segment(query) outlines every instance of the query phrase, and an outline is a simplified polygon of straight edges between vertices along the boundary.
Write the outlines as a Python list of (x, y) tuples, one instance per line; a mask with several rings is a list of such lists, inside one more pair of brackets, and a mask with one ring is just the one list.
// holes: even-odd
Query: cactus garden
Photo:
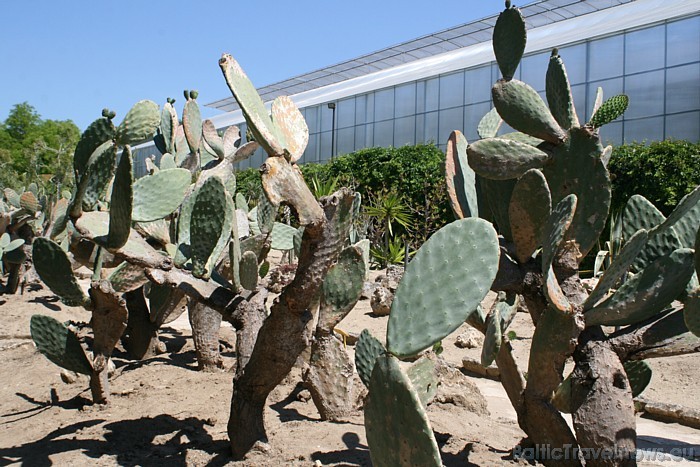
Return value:
[[(310, 138), (306, 120), (291, 98), (279, 95), (267, 107), (237, 59), (224, 53), (217, 64), (247, 123), (247, 133), (233, 125), (222, 131), (202, 116), (197, 91), (185, 90), (183, 99), (141, 100), (122, 116), (106, 108), (83, 132), (71, 160), (76, 187), (63, 193), (43, 193), (37, 186), (3, 191), (0, 207), (1, 309), (5, 317), (0, 336), (0, 463), (9, 464), (188, 465), (322, 465), (433, 466), (533, 464), (582, 466), (647, 465), (636, 450), (667, 453), (681, 446), (686, 460), (700, 459), (700, 403), (697, 395), (700, 342), (700, 186), (681, 199), (667, 217), (639, 192), (628, 199), (621, 214), (611, 213), (610, 146), (603, 146), (601, 134), (633, 104), (624, 93), (607, 97), (599, 87), (588, 121), (581, 120), (566, 71), (566, 56), (554, 48), (545, 69), (546, 89), (542, 95), (516, 75), (527, 46), (527, 27), (521, 12), (508, 1), (493, 27), (493, 49), (500, 76), (491, 89), (493, 109), (480, 119), (477, 140), (470, 141), (456, 128), (448, 138), (444, 161), (445, 193), (456, 219), (433, 233), (416, 251), (400, 250), (405, 266), (371, 270), (371, 247), (362, 230), (363, 212), (382, 219), (387, 250), (392, 225), (379, 200), (367, 200), (352, 188), (306, 180), (299, 165)], [(238, 166), (261, 148), (267, 155), (258, 171), (263, 192), (255, 199), (237, 187)], [(159, 156), (147, 159), (147, 175), (135, 179), (133, 147), (153, 142)], [(407, 224), (411, 215), (394, 211), (394, 219)], [(594, 274), (583, 269), (595, 257)]]

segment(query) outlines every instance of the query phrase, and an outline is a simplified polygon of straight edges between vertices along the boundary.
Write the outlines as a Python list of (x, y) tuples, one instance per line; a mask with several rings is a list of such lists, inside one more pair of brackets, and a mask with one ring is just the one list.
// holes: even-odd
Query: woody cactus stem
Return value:
[[(315, 206), (300, 204), (313, 197), (297, 171), (290, 170), (284, 179), (278, 178), (276, 182), (288, 182), (289, 203), (299, 212), (305, 212), (308, 220), (304, 230), (298, 268), (294, 279), (272, 305), (270, 315), (261, 326), (250, 360), (234, 383), (228, 431), (233, 453), (236, 458), (242, 458), (256, 442), (267, 442), (263, 413), (266, 400), (269, 394), (289, 372), (299, 356), (309, 343), (308, 323), (312, 318), (309, 308), (320, 288), (328, 270), (339, 254), (348, 232), (338, 232), (337, 226), (349, 215), (354, 197), (352, 192), (344, 189), (322, 200), (323, 209), (314, 202)], [(284, 158), (274, 157), (268, 159), (261, 170), (276, 172), (273, 167), (291, 168)], [(263, 185), (267, 191), (269, 187), (263, 173)]]

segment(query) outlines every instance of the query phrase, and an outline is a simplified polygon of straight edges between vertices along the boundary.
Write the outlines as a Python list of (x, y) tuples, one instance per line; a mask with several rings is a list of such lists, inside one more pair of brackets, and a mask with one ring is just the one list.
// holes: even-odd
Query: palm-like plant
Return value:
[[(404, 203), (402, 196), (394, 192), (385, 193), (384, 191), (380, 195), (372, 197), (368, 206), (365, 207), (364, 211), (367, 216), (374, 218), (381, 227), (381, 234), (384, 246), (383, 251), (389, 252), (394, 235), (394, 224), (398, 224), (409, 232), (413, 226), (413, 216), (408, 205)], [(383, 266), (389, 263), (388, 258), (377, 258)], [(401, 240), (396, 245), (402, 245)]]

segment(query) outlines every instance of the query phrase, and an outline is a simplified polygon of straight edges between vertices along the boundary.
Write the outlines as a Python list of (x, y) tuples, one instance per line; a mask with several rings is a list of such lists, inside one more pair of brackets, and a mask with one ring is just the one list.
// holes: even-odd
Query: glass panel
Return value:
[(394, 90), (392, 88), (375, 92), (375, 96), (374, 98), (375, 104), (374, 117), (375, 121), (391, 119), (394, 117)]
[(358, 150), (367, 147), (366, 142), (366, 125), (359, 125), (354, 127), (355, 135), (355, 145), (354, 150)]
[(395, 119), (393, 144), (396, 147), (415, 144), (416, 124), (415, 116), (409, 116), (407, 117)]
[(426, 81), (425, 98), (425, 111), (432, 111), (438, 109), (439, 101), (439, 82), (438, 78), (433, 78)]
[(464, 73), (462, 72), (461, 72), (439, 77), (439, 84), (440, 88), (439, 97), (439, 105), (440, 109), (452, 108), (458, 106), (462, 106), (464, 102)]
[(655, 117), (629, 121), (625, 119), (624, 126), (624, 139), (625, 143), (649, 141), (658, 141), (663, 139), (663, 133), (664, 117)]
[(695, 142), (700, 140), (700, 112), (683, 113), (666, 117), (666, 138), (683, 139)]
[(671, 66), (696, 61), (700, 61), (700, 16), (695, 17), (667, 24), (667, 66)]
[(375, 123), (374, 146), (384, 147), (393, 146), (393, 120), (384, 121)]
[(323, 162), (329, 160), (332, 152), (331, 147), (332, 139), (330, 131), (320, 134), (320, 146), (319, 159), (318, 157), (319, 162)]
[[(308, 128), (310, 133), (315, 133), (319, 131), (319, 120), (318, 116), (319, 106), (314, 106), (306, 108), (305, 116)], [(241, 135), (244, 137), (246, 131), (245, 130), (244, 125), (240, 126), (241, 130)]]
[(314, 134), (310, 135), (308, 144), (302, 159), (302, 163), (311, 162), (317, 162), (318, 160), (317, 151), (319, 134)]
[(424, 138), (425, 114), (416, 115), (415, 128), (415, 140), (417, 144), (425, 143)]
[(437, 143), (442, 144), (446, 144), (448, 138), (452, 131), (457, 130), (463, 131), (463, 122), (464, 110), (462, 106), (457, 108), (443, 110), (439, 112), (439, 130)]
[(589, 80), (594, 81), (623, 75), (623, 36), (619, 35), (603, 39), (593, 41), (589, 43)]
[(336, 119), (337, 128), (346, 128), (355, 125), (355, 101), (354, 97), (349, 99), (342, 100), (337, 103), (336, 111), (337, 115), (336, 114), (337, 121)]
[(438, 140), (438, 113), (436, 112), (426, 113), (425, 115), (423, 131), (423, 141), (426, 143), (436, 143)]
[(572, 85), (583, 83), (586, 81), (586, 44), (585, 43), (567, 47), (560, 49), (559, 54), (564, 62), (569, 80)]
[(588, 84), (587, 101), (584, 109), (577, 109), (577, 112), (586, 116), (583, 120), (588, 121), (592, 115), (592, 109), (596, 98), (597, 88), (602, 86), (604, 100), (615, 95), (623, 93), (623, 78), (616, 78), (608, 80), (595, 82)]
[(395, 117), (402, 117), (415, 114), (416, 106), (416, 87), (415, 83), (410, 83), (403, 85), (395, 87)]
[(528, 84), (538, 91), (543, 91), (545, 88), (545, 79), (551, 53), (548, 52), (538, 54), (526, 57), (521, 62), (521, 80)]
[(477, 131), (479, 122), (486, 113), (490, 110), (491, 106), (488, 102), (481, 103), (467, 106), (466, 105), (464, 113), (464, 133), (467, 140), (471, 142), (480, 139)]
[(344, 128), (337, 131), (336, 139), (336, 151), (337, 155), (347, 154), (354, 151), (354, 145), (355, 127), (350, 127), (348, 128)]
[(625, 77), (625, 94), (629, 95), (630, 103), (625, 115), (626, 119), (664, 114), (664, 91), (663, 87), (664, 77), (664, 70), (657, 71), (635, 75)]
[(421, 113), (425, 112), (425, 95), (426, 81), (418, 81), (416, 84), (416, 113)]
[(365, 121), (369, 123), (375, 120), (374, 106), (375, 100), (375, 93), (373, 92), (367, 95), (366, 106), (366, 119)]
[(330, 110), (325, 102), (324, 104), (320, 105), (321, 124), (320, 131), (324, 132), (326, 131), (330, 131), (333, 126), (334, 111), (331, 108)]
[(604, 147), (610, 145), (617, 146), (623, 144), (622, 132), (623, 128), (623, 124), (621, 121), (617, 121), (606, 125), (600, 129), (600, 139)]
[(700, 86), (697, 84), (700, 79), (700, 64), (694, 64), (667, 69), (666, 74), (666, 113), (674, 113), (678, 112), (700, 110)]
[(355, 114), (356, 124), (367, 123), (367, 95), (362, 95), (355, 98)]
[(373, 147), (374, 145), (374, 124), (368, 124), (366, 125), (365, 136), (365, 147)]
[(586, 84), (579, 84), (571, 87), (572, 94), (575, 107), (577, 115), (581, 124), (585, 123), (585, 116), (586, 110), (585, 106), (586, 100)]
[(628, 33), (625, 42), (625, 73), (627, 74), (656, 69), (664, 67), (665, 55), (664, 39), (665, 37), (664, 25), (658, 26)]
[(465, 71), (465, 103), (469, 104), (479, 102), (489, 101), (491, 98), (491, 91), (490, 91), (492, 84), (490, 66), (483, 67)]

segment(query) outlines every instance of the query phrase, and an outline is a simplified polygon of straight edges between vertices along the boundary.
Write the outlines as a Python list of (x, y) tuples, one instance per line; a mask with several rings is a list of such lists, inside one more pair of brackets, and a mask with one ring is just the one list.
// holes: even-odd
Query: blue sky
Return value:
[[(255, 85), (260, 87), (430, 33), (491, 15), (503, 9), (502, 0), (441, 0), (432, 5), (425, 1), (357, 0), (347, 2), (314, 0), (282, 1), (134, 1), (77, 0), (64, 2), (45, 0), (3, 1), (3, 25), (0, 29), (0, 120), (4, 120), (14, 104), (28, 100), (45, 119), (72, 119), (82, 130), (107, 107), (117, 111), (117, 123), (132, 104), (142, 99), (151, 99), (162, 105), (167, 97), (175, 97), (178, 110), (183, 104), (182, 89), (198, 89), (200, 105), (230, 96), (217, 63), (223, 52), (231, 53), (241, 64)], [(218, 111), (202, 108), (205, 116), (215, 115)]]

